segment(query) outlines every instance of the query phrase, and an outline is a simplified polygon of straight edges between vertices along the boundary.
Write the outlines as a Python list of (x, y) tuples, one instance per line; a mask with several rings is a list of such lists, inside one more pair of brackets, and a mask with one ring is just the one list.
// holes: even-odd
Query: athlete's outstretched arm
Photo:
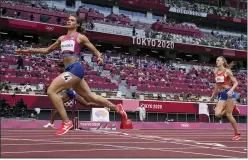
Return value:
[(238, 84), (238, 82), (236, 78), (235, 78), (230, 70), (226, 70), (228, 71), (226, 72), (230, 79), (233, 83), (233, 85), (231, 89), (230, 88), (230, 92), (232, 92), (237, 88)]
[(80, 34), (79, 36), (80, 42), (81, 43), (85, 45), (92, 53), (93, 51), (93, 53), (97, 58), (98, 64), (103, 64), (103, 59), (101, 57), (102, 55), (96, 48), (89, 40), (86, 36)]
[(79, 36), (80, 42), (86, 46), (91, 52), (93, 52), (96, 57), (101, 57), (101, 54), (89, 40), (85, 35), (80, 34)]
[(21, 50), (15, 50), (16, 53), (19, 54), (31, 53), (32, 54), (48, 54), (57, 49), (59, 49), (61, 41), (63, 37), (64, 36), (62, 36), (58, 38), (58, 40), (48, 47), (46, 48), (29, 49)]

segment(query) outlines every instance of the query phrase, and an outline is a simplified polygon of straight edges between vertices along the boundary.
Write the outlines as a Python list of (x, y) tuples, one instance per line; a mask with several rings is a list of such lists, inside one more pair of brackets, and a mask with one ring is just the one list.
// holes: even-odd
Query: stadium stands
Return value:
[[(118, 56), (118, 52), (110, 56), (105, 52), (105, 65), (101, 67), (96, 67), (96, 60), (85, 51), (83, 56), (87, 57), (82, 63), (84, 66), (87, 74), (85, 78), (93, 90), (99, 94), (109, 97), (135, 98), (144, 99), (172, 100), (191, 101), (208, 101), (213, 89), (213, 65), (207, 64), (179, 62), (185, 67), (178, 65), (178, 61), (160, 62), (156, 59), (150, 60), (133, 56)], [(225, 34), (221, 31), (217, 29), (206, 29), (198, 26), (197, 22), (193, 24), (185, 22), (178, 22), (173, 19), (165, 19), (161, 16), (149, 19), (147, 15), (137, 12), (122, 10), (119, 13), (113, 12), (105, 7), (97, 7), (97, 5), (88, 5), (86, 4), (78, 8), (77, 13), (79, 17), (87, 22), (86, 26), (88, 30), (92, 31), (132, 37), (154, 38), (169, 41), (226, 48), (231, 48), (237, 50), (247, 50), (247, 42), (245, 33), (239, 33), (229, 32)], [(0, 64), (1, 68), (1, 80), (2, 84), (1, 89), (4, 92), (29, 93), (43, 94), (43, 89), (42, 84), (48, 84), (60, 73), (56, 67), (60, 57), (58, 51), (54, 51), (53, 54), (46, 56), (22, 56), (24, 69), (20, 69), (17, 65), (17, 56), (13, 55), (13, 50), (24, 47), (42, 47), (36, 43), (28, 44), (14, 39), (2, 41), (0, 46), (1, 60)], [(4, 0), (1, 4), (1, 12), (2, 16), (39, 22), (50, 24), (64, 25), (69, 14), (65, 9), (55, 7), (51, 8), (44, 1), (39, 3), (27, 1), (12, 3)], [(237, 9), (232, 1), (226, 5), (217, 6), (197, 3), (193, 3), (187, 1), (153, 0), (123, 0), (120, 2), (135, 6), (137, 2), (141, 6), (145, 6), (159, 10), (167, 8), (167, 12), (175, 12), (172, 8), (181, 9), (180, 14), (189, 14), (184, 10), (205, 13), (209, 19), (209, 15), (228, 17), (232, 17), (238, 23), (240, 18), (246, 19), (245, 9)], [(241, 99), (241, 103), (246, 103), (247, 92), (246, 88), (247, 84), (247, 72), (240, 71), (235, 73), (239, 82), (239, 86), (236, 91), (240, 94)]]
[[(128, 15), (120, 14), (119, 15), (112, 12), (105, 16), (102, 12), (92, 8), (87, 8), (87, 6), (78, 9), (77, 13), (81, 19), (89, 21), (94, 23), (94, 28), (90, 28), (94, 31), (106, 33), (116, 34), (128, 36), (133, 36), (144, 37), (147, 35), (159, 35), (162, 39), (193, 44), (197, 44), (204, 45), (227, 48), (231, 48), (241, 50), (247, 50), (247, 42), (245, 34), (237, 36), (227, 36), (220, 34), (204, 34), (201, 28), (187, 24), (179, 23), (175, 21), (167, 20), (161, 20), (152, 24), (147, 24), (136, 22), (132, 22)], [(12, 17), (46, 23), (65, 25), (66, 21), (68, 14), (63, 12), (59, 12), (52, 10), (34, 7), (26, 6), (18, 4), (15, 5), (10, 3), (1, 3), (2, 8), (6, 10), (3, 15), (8, 17)], [(133, 27), (135, 28), (135, 32), (133, 31)], [(165, 37), (163, 32), (167, 34)], [(149, 3), (153, 3), (151, 0)]]

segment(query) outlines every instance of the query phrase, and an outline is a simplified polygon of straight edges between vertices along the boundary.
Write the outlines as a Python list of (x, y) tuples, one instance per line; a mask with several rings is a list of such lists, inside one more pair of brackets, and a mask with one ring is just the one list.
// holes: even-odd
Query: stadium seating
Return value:
[[(77, 13), (82, 20), (86, 20), (94, 23), (95, 27), (90, 29), (95, 31), (100, 32), (115, 34), (129, 36), (134, 36), (132, 27), (135, 27), (135, 36), (140, 37), (144, 37), (150, 33), (151, 31), (150, 35), (159, 34), (163, 39), (168, 40), (174, 40), (175, 42), (179, 42), (197, 44), (204, 45), (227, 48), (230, 48), (242, 50), (247, 50), (247, 43), (246, 36), (242, 35), (238, 36), (226, 36), (222, 34), (203, 34), (201, 28), (197, 28), (189, 25), (175, 22), (170, 22), (166, 20), (156, 22), (151, 25), (149, 24), (144, 24), (137, 22), (132, 22), (128, 16), (128, 15), (121, 14), (119, 15), (112, 13), (106, 16), (100, 11), (92, 8), (88, 8), (84, 7), (78, 9)], [(32, 7), (26, 5), (7, 3), (1, 3), (1, 8), (8, 8), (4, 16), (13, 17), (23, 19), (28, 19), (34, 21), (39, 21), (45, 23), (57, 24), (64, 25), (66, 24), (66, 19), (69, 14), (52, 9), (47, 9)], [(145, 3), (155, 3), (152, 1), (145, 1)], [(167, 36), (162, 36), (165, 31)], [(146, 29), (149, 25), (150, 29)], [(162, 1), (159, 1), (160, 6)], [(20, 12), (18, 17), (17, 12)]]
[[(118, 59), (117, 55), (113, 55), (110, 57), (105, 56), (105, 64), (102, 69), (104, 71), (108, 73), (104, 75), (93, 68), (96, 66), (96, 59), (94, 58), (90, 61), (81, 62), (84, 66), (86, 73), (85, 79), (91, 88), (104, 91), (105, 90), (118, 92), (118, 86), (124, 82), (127, 89), (134, 87), (136, 87), (136, 92), (146, 92), (158, 94), (163, 94), (163, 93), (180, 95), (181, 93), (198, 95), (207, 97), (211, 95), (214, 83), (213, 74), (213, 67), (210, 65), (205, 65), (204, 68), (192, 63), (185, 64), (188, 68), (182, 68), (174, 62), (170, 62), (168, 65), (154, 60), (147, 60), (144, 58), (139, 58), (135, 60), (131, 57), (124, 56), (116, 62), (114, 59)], [(17, 56), (13, 55), (13, 48), (5, 47), (10, 45), (5, 44), (3, 52), (1, 55), (1, 60), (0, 64), (2, 77), (0, 82), (8, 82), (12, 84), (34, 85), (36, 86), (41, 83), (46, 84), (50, 84), (53, 79), (59, 74), (59, 69), (56, 67), (59, 59), (48, 59), (43, 57), (27, 56), (23, 56), (23, 62), (26, 69), (16, 69)], [(248, 74), (240, 72), (235, 74), (239, 82), (239, 86), (236, 91), (239, 93), (242, 98), (247, 97), (247, 90), (245, 90), (247, 81), (246, 76)], [(50, 56), (57, 55), (58, 51), (56, 51)], [(3, 54), (8, 52), (11, 54)], [(17, 87), (13, 87), (14, 90)]]
[[(209, 97), (212, 93), (214, 82), (212, 69), (212, 65), (205, 64), (204, 69), (200, 67), (202, 64), (179, 62), (188, 68), (182, 68), (172, 61), (168, 63), (162, 63), (155, 60), (148, 60), (144, 58), (138, 58), (124, 56), (116, 62), (112, 60), (119, 57), (115, 54), (109, 58), (105, 55), (105, 65), (102, 67), (96, 67), (96, 59), (92, 59), (82, 62), (86, 71), (86, 75), (85, 79), (93, 90), (103, 95), (107, 94), (112, 96), (157, 99), (160, 97), (170, 100), (187, 100), (191, 101), (200, 97)], [(242, 50), (247, 50), (247, 44), (246, 36), (237, 34), (233, 35), (226, 35), (216, 30), (209, 33), (205, 33), (202, 28), (197, 27), (197, 24), (193, 25), (189, 25), (185, 23), (177, 22), (175, 20), (153, 19), (147, 20), (147, 23), (134, 21), (139, 16), (133, 15), (129, 15), (122, 12), (118, 14), (111, 12), (105, 12), (99, 9), (91, 8), (86, 6), (78, 8), (77, 13), (82, 20), (86, 20), (89, 23), (94, 23), (94, 27), (88, 25), (87, 28), (96, 32), (101, 32), (127, 36), (146, 37), (173, 41), (178, 42), (237, 49)], [(53, 54), (45, 57), (35, 56), (22, 56), (25, 69), (17, 69), (17, 56), (13, 55), (13, 51), (19, 46), (26, 47), (42, 47), (34, 43), (31, 46), (22, 42), (13, 41), (2, 41), (0, 47), (1, 58), (0, 67), (1, 81), (6, 86), (10, 82), (12, 86), (7, 90), (1, 86), (2, 91), (7, 92), (20, 88), (19, 92), (36, 92), (36, 94), (43, 94), (43, 90), (36, 86), (43, 84), (49, 84), (60, 73), (56, 67), (59, 59), (59, 51), (54, 51)], [(26, 1), (11, 3), (6, 0), (1, 3), (1, 12), (3, 16), (45, 23), (64, 25), (69, 14), (64, 10), (62, 11), (55, 8), (49, 8), (46, 3)], [(173, 2), (168, 0), (164, 1), (160, 0), (122, 0), (132, 5), (139, 2), (141, 6), (145, 5), (159, 9), (171, 7), (210, 14), (217, 16), (223, 16), (246, 19), (245, 9), (237, 10), (232, 0), (230, 4), (233, 8), (228, 7), (224, 5), (217, 11), (216, 5), (210, 6), (205, 4), (191, 3), (187, 1), (179, 1)], [(239, 86), (236, 91), (240, 94), (241, 98), (246, 98), (247, 94), (246, 88), (247, 84), (247, 72), (237, 72), (235, 75), (239, 82)], [(126, 91), (138, 93), (133, 96), (127, 96)], [(183, 98), (185, 94), (190, 94), (192, 98)], [(26, 88), (20, 87), (20, 83), (27, 86)], [(147, 17), (142, 17), (144, 22)], [(6, 8), (6, 12), (2, 11)]]

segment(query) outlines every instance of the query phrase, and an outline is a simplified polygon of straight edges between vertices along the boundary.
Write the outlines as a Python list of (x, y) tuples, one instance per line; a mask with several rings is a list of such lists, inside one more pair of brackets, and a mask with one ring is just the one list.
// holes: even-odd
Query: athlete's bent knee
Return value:
[(52, 87), (48, 87), (47, 91), (47, 95), (50, 96), (53, 94), (55, 94), (55, 91), (54, 93), (53, 89), (50, 88)]
[(227, 119), (228, 117), (232, 117), (232, 113), (228, 112), (226, 114)]
[(221, 113), (215, 113), (215, 117), (217, 118), (221, 118), (222, 117)]

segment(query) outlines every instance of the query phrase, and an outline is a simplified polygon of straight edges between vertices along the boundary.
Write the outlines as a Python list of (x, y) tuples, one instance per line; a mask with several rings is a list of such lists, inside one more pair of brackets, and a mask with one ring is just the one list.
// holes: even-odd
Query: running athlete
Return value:
[[(233, 113), (239, 115), (240, 113), (240, 111), (236, 104), (237, 98), (238, 100), (237, 94), (235, 97), (235, 103), (233, 111)], [(234, 61), (232, 61), (232, 62), (228, 64), (230, 70), (234, 65)], [(225, 116), (226, 112), (226, 109), (224, 109), (221, 114), (221, 116)], [(219, 95), (221, 93), (217, 91), (216, 90), (216, 95)]]
[(83, 78), (85, 74), (82, 64), (78, 61), (78, 57), (80, 53), (81, 47), (84, 45), (97, 57), (98, 65), (102, 65), (103, 63), (102, 55), (89, 40), (86, 36), (80, 33), (82, 29), (82, 24), (77, 17), (71, 15), (68, 19), (66, 27), (68, 28), (67, 34), (59, 37), (57, 41), (50, 46), (46, 48), (31, 49), (23, 50), (16, 50), (15, 52), (19, 54), (31, 53), (36, 54), (48, 54), (55, 50), (60, 48), (61, 50), (64, 66), (65, 64), (65, 72), (61, 74), (53, 80), (47, 91), (47, 94), (49, 98), (53, 103), (56, 109), (57, 109), (62, 120), (62, 124), (60, 129), (56, 133), (56, 135), (62, 135), (66, 133), (73, 127), (73, 123), (69, 119), (65, 110), (62, 98), (57, 94), (63, 90), (67, 90), (71, 88), (88, 102), (92, 102), (111, 109), (114, 110), (122, 116), (122, 117), (127, 118), (127, 115), (123, 108), (121, 104), (115, 105), (106, 99), (100, 96), (93, 94), (90, 89), (88, 85)]
[[(230, 122), (235, 132), (233, 137), (232, 140), (238, 140), (242, 137), (238, 129), (236, 120), (234, 118), (232, 114), (235, 104), (236, 99), (236, 95), (234, 92), (235, 88), (239, 85), (236, 79), (233, 75), (230, 69), (230, 67), (227, 63), (226, 59), (222, 56), (221, 56), (217, 58), (216, 63), (218, 69), (215, 70), (215, 77), (216, 85), (212, 94), (212, 98), (215, 96), (218, 91), (220, 92), (218, 98), (219, 96), (219, 100), (216, 106), (215, 111), (215, 116), (219, 118), (221, 118), (221, 117), (225, 110), (225, 114), (227, 118)], [(233, 83), (233, 85), (231, 88), (230, 83), (230, 79)]]

